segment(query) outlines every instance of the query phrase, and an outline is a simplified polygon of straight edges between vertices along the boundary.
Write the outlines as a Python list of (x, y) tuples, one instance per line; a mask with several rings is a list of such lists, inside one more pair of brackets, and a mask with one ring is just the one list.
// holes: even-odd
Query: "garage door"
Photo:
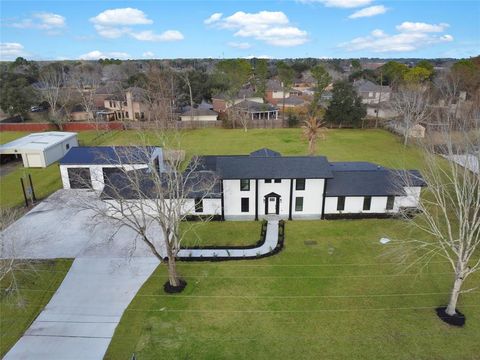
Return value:
[(91, 180), (90, 169), (88, 168), (68, 168), (68, 173), (70, 184), (70, 188), (73, 189), (87, 189), (92, 187)]

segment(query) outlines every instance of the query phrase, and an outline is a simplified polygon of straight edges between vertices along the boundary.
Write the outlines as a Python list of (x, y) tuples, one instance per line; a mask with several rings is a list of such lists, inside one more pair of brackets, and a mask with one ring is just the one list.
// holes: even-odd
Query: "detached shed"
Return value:
[(46, 167), (59, 160), (68, 152), (70, 148), (78, 146), (77, 133), (69, 132), (44, 132), (40, 133), (33, 133), (0, 146), (0, 153), (3, 162), (4, 158), (21, 156), (23, 161), (24, 167)]

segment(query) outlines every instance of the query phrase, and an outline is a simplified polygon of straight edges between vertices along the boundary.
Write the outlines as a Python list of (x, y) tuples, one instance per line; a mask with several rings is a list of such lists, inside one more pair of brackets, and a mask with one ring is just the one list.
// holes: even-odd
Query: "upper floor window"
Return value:
[(305, 190), (305, 179), (296, 179), (295, 186), (295, 190)]
[(241, 179), (240, 182), (240, 190), (243, 191), (249, 191), (250, 189), (250, 180), (248, 179)]
[(281, 183), (281, 179), (275, 179), (274, 182), (277, 183)]
[(272, 183), (272, 179), (265, 179), (264, 182), (267, 183)]

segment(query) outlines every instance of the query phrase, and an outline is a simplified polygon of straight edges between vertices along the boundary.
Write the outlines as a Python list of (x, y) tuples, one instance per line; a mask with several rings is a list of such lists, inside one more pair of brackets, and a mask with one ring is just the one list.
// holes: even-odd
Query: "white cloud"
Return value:
[(220, 20), (223, 15), (222, 13), (214, 13), (208, 18), (204, 20), (204, 24), (208, 24), (207, 25), (211, 24)]
[[(435, 25), (423, 23), (413, 23), (405, 22), (396, 27), (399, 33), (392, 35), (387, 34), (379, 29), (373, 30), (370, 35), (363, 37), (358, 37), (348, 42), (340, 44), (339, 47), (343, 48), (349, 51), (371, 51), (379, 53), (394, 52), (408, 52), (439, 43), (450, 42), (454, 40), (452, 36), (448, 34), (442, 35), (435, 35), (430, 32), (438, 32), (440, 28), (444, 29), (448, 26), (445, 24)], [(406, 25), (404, 24), (414, 24), (414, 26)]]
[(22, 44), (18, 43), (0, 43), (0, 59), (3, 61), (13, 60), (18, 57), (21, 56), (25, 56), (26, 54), (24, 50), (24, 46)]
[(403, 23), (397, 26), (396, 27), (397, 30), (401, 32), (442, 32), (447, 28), (449, 27), (449, 24), (444, 23), (436, 24), (429, 24), (421, 22), (403, 22)]
[(368, 5), (374, 1), (372, 0), (298, 0), (299, 2), (304, 3), (321, 3), (328, 7), (347, 8), (353, 8), (360, 7)]
[(152, 30), (135, 31), (132, 27), (140, 25), (146, 25), (153, 24), (153, 21), (141, 10), (133, 8), (119, 8), (106, 10), (91, 18), (90, 19), (99, 35), (103, 37), (113, 39), (128, 35), (140, 41), (153, 41), (157, 42), (176, 41), (183, 40), (184, 38), (183, 34), (176, 30), (167, 30), (160, 34), (156, 33)]
[(267, 55), (250, 55), (243, 58), (246, 59), (255, 59), (253, 58), (262, 59), (271, 59), (271, 56)]
[(154, 22), (149, 19), (143, 11), (137, 9), (131, 8), (121, 8), (117, 9), (112, 9), (106, 10), (98, 14), (97, 16), (90, 18), (90, 21), (95, 24), (105, 26), (130, 25), (152, 24)]
[(143, 53), (142, 56), (142, 57), (147, 58), (152, 58), (156, 55), (154, 53), (150, 51), (147, 51)]
[(129, 54), (125, 52), (105, 52), (105, 53), (98, 50), (95, 50), (88, 53), (79, 56), (79, 59), (84, 60), (95, 60), (107, 58), (111, 58), (126, 59), (131, 58), (130, 54)]
[(11, 26), (18, 28), (25, 29), (37, 29), (45, 31), (49, 34), (58, 34), (60, 29), (64, 28), (66, 25), (66, 18), (58, 14), (46, 12), (36, 12), (29, 18), (24, 19), (18, 22), (13, 23)]
[[(217, 28), (234, 31), (234, 37), (252, 38), (274, 46), (295, 46), (303, 44), (308, 41), (308, 33), (290, 24), (288, 17), (282, 12), (261, 11), (257, 13), (247, 13), (240, 11), (230, 16), (224, 18), (220, 17), (213, 23)], [(213, 14), (208, 20), (212, 18)]]
[(365, 8), (359, 10), (350, 15), (349, 18), (352, 19), (367, 17), (370, 17), (378, 15), (383, 14), (387, 11), (386, 7), (382, 5), (375, 5), (377, 6), (372, 6)]
[(145, 30), (147, 31), (142, 31), (137, 33), (133, 32), (130, 32), (129, 35), (138, 40), (143, 41), (163, 42), (176, 41), (183, 40), (184, 38), (183, 34), (176, 30), (168, 30), (160, 34), (157, 34), (150, 30)]
[(247, 49), (251, 47), (251, 45), (247, 42), (228, 42), (227, 45), (234, 48), (241, 49)]

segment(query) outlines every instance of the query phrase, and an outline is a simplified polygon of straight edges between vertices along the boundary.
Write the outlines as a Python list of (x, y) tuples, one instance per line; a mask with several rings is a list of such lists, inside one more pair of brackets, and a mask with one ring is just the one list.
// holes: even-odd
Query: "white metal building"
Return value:
[(77, 133), (69, 132), (57, 132), (52, 132), (33, 133), (5, 144), (0, 146), (0, 153), (2, 156), (7, 155), (16, 155), (22, 157), (24, 167), (46, 167), (59, 160), (73, 147), (78, 147)]

